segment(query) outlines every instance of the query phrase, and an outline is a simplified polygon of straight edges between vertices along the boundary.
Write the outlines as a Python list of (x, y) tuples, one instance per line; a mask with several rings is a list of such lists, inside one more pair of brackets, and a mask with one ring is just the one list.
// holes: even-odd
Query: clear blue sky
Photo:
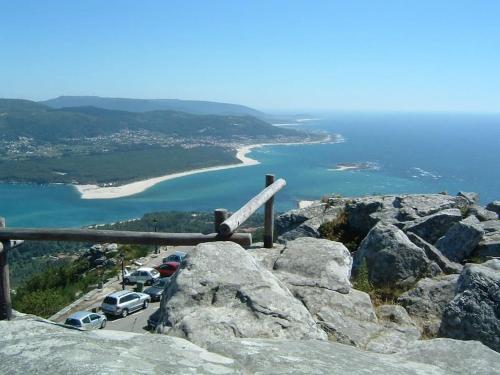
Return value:
[(261, 109), (309, 110), (318, 109), (347, 110), (427, 110), (500, 112), (500, 0), (428, 0), (303, 1), (253, 0), (147, 1), (127, 0), (44, 1), (0, 0), (0, 97), (13, 97), (40, 100), (62, 95), (92, 95), (122, 97), (199, 99), (240, 103)]

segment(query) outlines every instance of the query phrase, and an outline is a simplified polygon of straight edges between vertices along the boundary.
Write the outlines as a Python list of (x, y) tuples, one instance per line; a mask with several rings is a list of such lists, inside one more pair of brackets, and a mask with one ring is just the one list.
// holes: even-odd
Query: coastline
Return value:
[(118, 186), (107, 186), (103, 187), (96, 185), (72, 185), (81, 194), (80, 199), (112, 199), (126, 197), (140, 193), (161, 182), (191, 175), (195, 174), (256, 165), (260, 164), (260, 162), (247, 156), (254, 148), (260, 148), (265, 146), (284, 145), (316, 144), (321, 143), (327, 143), (331, 142), (331, 136), (329, 135), (324, 140), (311, 142), (289, 143), (264, 143), (241, 146), (236, 149), (236, 157), (241, 163), (218, 166), (202, 168), (180, 172), (170, 174), (153, 178), (138, 181)]

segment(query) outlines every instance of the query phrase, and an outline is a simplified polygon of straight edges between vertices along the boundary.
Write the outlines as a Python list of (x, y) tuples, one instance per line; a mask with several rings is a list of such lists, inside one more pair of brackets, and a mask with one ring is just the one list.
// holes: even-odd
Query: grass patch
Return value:
[(369, 269), (365, 258), (363, 261), (356, 274), (352, 282), (354, 289), (362, 291), (368, 294), (372, 302), (375, 307), (388, 304), (397, 304), (397, 298), (412, 287), (403, 288), (390, 285), (380, 286), (374, 286), (369, 279)]
[(346, 211), (344, 209), (337, 217), (337, 218), (329, 222), (323, 224), (319, 227), (319, 231), (322, 238), (343, 243), (351, 252), (355, 251), (359, 245), (362, 239), (359, 234), (349, 228)]

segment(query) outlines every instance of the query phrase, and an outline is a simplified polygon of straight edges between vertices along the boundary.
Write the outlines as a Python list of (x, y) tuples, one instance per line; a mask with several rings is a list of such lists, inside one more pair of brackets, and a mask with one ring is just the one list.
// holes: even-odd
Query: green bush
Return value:
[(332, 241), (337, 241), (343, 243), (351, 252), (356, 250), (359, 245), (361, 241), (359, 234), (349, 228), (346, 211), (344, 209), (337, 217), (337, 218), (329, 222), (322, 224), (318, 229), (322, 238), (328, 239)]

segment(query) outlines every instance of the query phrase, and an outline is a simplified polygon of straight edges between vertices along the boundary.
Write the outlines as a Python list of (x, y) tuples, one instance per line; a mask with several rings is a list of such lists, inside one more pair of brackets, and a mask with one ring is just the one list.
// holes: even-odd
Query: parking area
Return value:
[[(86, 294), (83, 298), (72, 304), (70, 309), (59, 315), (53, 320), (59, 323), (64, 323), (67, 317), (78, 311), (92, 311), (94, 308), (98, 312), (103, 299), (108, 295), (114, 292), (122, 290), (121, 275), (115, 280), (111, 280), (104, 284), (102, 289), (96, 289)], [(148, 317), (159, 308), (160, 302), (154, 302), (152, 301), (146, 309), (142, 309), (131, 314), (124, 318), (108, 316), (108, 321), (105, 329), (142, 333), (146, 332)], [(139, 260), (141, 267), (154, 267), (161, 264), (163, 258), (177, 251), (189, 253), (192, 247), (161, 247), (159, 254), (150, 254), (146, 257)], [(134, 290), (135, 285), (126, 285), (125, 288), (129, 290)]]
[(155, 302), (151, 302), (147, 308), (132, 313), (124, 318), (118, 317), (114, 317), (108, 316), (107, 326), (103, 329), (114, 330), (130, 332), (143, 333), (147, 330), (147, 321), (150, 315), (156, 311), (160, 307), (160, 302), (159, 301)]

